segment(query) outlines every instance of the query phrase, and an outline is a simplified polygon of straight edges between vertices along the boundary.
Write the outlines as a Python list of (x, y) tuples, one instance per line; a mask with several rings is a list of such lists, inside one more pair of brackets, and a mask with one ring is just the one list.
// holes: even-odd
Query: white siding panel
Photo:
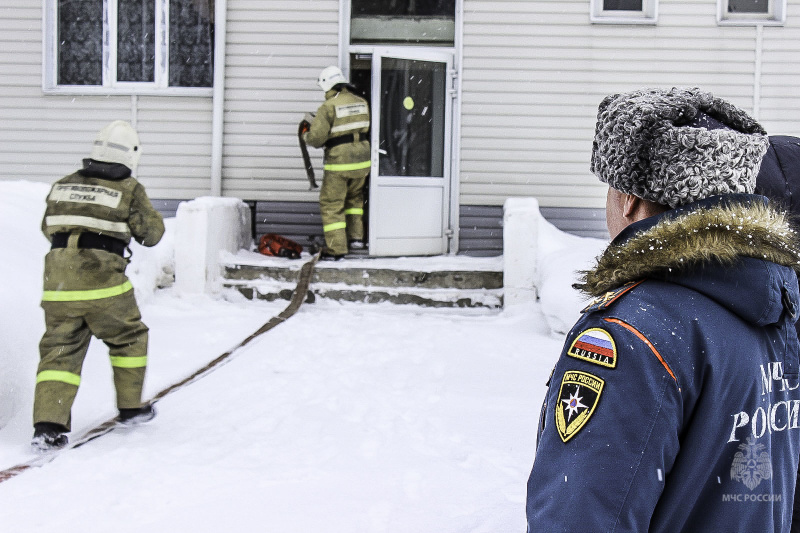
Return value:
[(765, 27), (763, 31), (763, 44), (761, 86), (761, 98), (758, 118), (770, 134), (800, 135), (800, 71), (800, 0), (788, 0), (787, 13), (787, 21), (785, 27)]
[(590, 25), (588, 0), (534, 1), (464, 0), (460, 192), (462, 205), (500, 205), (507, 196), (536, 196), (542, 206), (603, 208), (605, 188), (588, 171), (597, 105), (605, 95), (643, 87), (700, 86), (758, 115), (770, 133), (800, 134), (800, 103), (795, 89), (800, 83), (800, 42), (797, 38), (800, 7), (798, 0), (790, 0), (787, 27), (765, 27), (762, 40), (761, 101), (754, 102), (757, 36), (755, 27), (721, 27), (716, 24), (716, 2), (705, 0), (660, 0), (657, 25)]
[[(328, 65), (338, 64), (339, 36), (339, 2), (335, 0), (315, 0), (311, 2), (286, 2), (282, 0), (228, 0), (228, 33), (226, 77), (225, 140), (223, 163), (223, 193), (251, 200), (316, 201), (317, 193), (308, 192), (308, 185), (297, 140), (297, 127), (305, 112), (315, 112), (325, 97), (315, 83), (319, 72)], [(321, 174), (321, 151), (310, 149), (315, 169)]]
[(189, 198), (208, 193), (210, 185), (211, 99), (179, 97), (83, 96), (48, 95), (42, 94), (42, 0), (19, 0), (12, 8), (4, 7), (0, 21), (0, 141), (0, 180), (19, 179), (49, 183), (80, 167), (82, 159), (88, 156), (94, 137), (99, 129), (112, 120), (119, 119), (135, 122), (142, 142), (143, 154), (137, 174), (152, 198)]

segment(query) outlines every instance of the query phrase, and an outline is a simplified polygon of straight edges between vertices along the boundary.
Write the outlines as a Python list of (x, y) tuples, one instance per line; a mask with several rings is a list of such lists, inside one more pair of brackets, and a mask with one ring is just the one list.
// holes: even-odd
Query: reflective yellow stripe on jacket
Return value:
[(123, 294), (134, 288), (131, 282), (128, 280), (119, 285), (102, 289), (84, 290), (48, 291), (44, 291), (42, 301), (57, 302), (80, 301), (103, 299)]
[(370, 168), (372, 162), (368, 161), (363, 162), (352, 163), (332, 164), (324, 164), (324, 170), (331, 171), (344, 171), (357, 170), (361, 169)]

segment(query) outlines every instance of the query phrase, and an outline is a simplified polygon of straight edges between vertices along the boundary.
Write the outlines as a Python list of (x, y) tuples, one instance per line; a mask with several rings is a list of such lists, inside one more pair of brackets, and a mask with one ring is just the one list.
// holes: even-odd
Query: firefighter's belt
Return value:
[(331, 138), (327, 140), (324, 145), (326, 149), (330, 149), (334, 147), (339, 145), (359, 142), (363, 140), (367, 140), (366, 135), (362, 136), (359, 132), (352, 134), (348, 134)]
[[(93, 232), (80, 232), (77, 244), (78, 248), (91, 249), (99, 249), (124, 257), (124, 253), (127, 245), (123, 240)], [(51, 249), (62, 248), (66, 248), (71, 233), (66, 232), (54, 233), (52, 237)]]

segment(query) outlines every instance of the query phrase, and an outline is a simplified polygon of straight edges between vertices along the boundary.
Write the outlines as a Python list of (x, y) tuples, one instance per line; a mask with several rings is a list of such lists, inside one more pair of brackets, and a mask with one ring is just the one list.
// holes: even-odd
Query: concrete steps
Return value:
[[(402, 258), (371, 258), (359, 256), (336, 262), (319, 262), (313, 274), (307, 301), (323, 298), (344, 301), (372, 303), (386, 302), (435, 307), (470, 307), (501, 308), (503, 304), (503, 257), (479, 258), (460, 256), (445, 256)], [(306, 254), (299, 260), (269, 257), (253, 252), (240, 251), (223, 257), (223, 286), (237, 289), (248, 298), (270, 300), (289, 299), (295, 286), (300, 268), (311, 257)]]

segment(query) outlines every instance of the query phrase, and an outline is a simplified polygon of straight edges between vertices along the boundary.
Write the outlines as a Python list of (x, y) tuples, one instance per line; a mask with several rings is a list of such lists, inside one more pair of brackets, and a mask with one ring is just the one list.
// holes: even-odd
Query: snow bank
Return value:
[(132, 240), (130, 247), (132, 251), (131, 262), (126, 271), (135, 288), (137, 299), (140, 305), (149, 301), (157, 289), (172, 285), (174, 280), (175, 264), (174, 247), (176, 223), (175, 218), (166, 218), (165, 223), (166, 231), (160, 242), (154, 247), (144, 247)]
[(588, 300), (571, 286), (578, 280), (578, 271), (590, 268), (594, 260), (608, 244), (606, 240), (580, 237), (562, 232), (544, 219), (540, 212), (537, 200), (533, 198), (509, 198), (504, 205), (503, 235), (504, 255), (504, 304), (506, 311), (511, 311), (516, 306), (526, 307), (538, 298), (547, 323), (552, 333), (556, 335), (565, 335), (580, 315), (580, 311)]
[(0, 428), (6, 425), (15, 413), (31, 404), (32, 384), (38, 362), (38, 341), (44, 330), (43, 314), (39, 306), (42, 288), (43, 258), (49, 247), (46, 239), (39, 230), (45, 207), (45, 198), (49, 190), (48, 185), (21, 181), (2, 183), (1, 195), (3, 206), (0, 210), (0, 247), (3, 251), (0, 267), (0, 299), (5, 309), (4, 320), (0, 320), (0, 411)]
[(608, 244), (607, 240), (574, 236), (560, 231), (540, 216), (538, 246), (538, 277), (537, 284), (542, 312), (552, 333), (556, 335), (565, 335), (580, 316), (580, 311), (589, 300), (571, 286), (578, 280), (578, 272), (590, 268), (596, 258)]

